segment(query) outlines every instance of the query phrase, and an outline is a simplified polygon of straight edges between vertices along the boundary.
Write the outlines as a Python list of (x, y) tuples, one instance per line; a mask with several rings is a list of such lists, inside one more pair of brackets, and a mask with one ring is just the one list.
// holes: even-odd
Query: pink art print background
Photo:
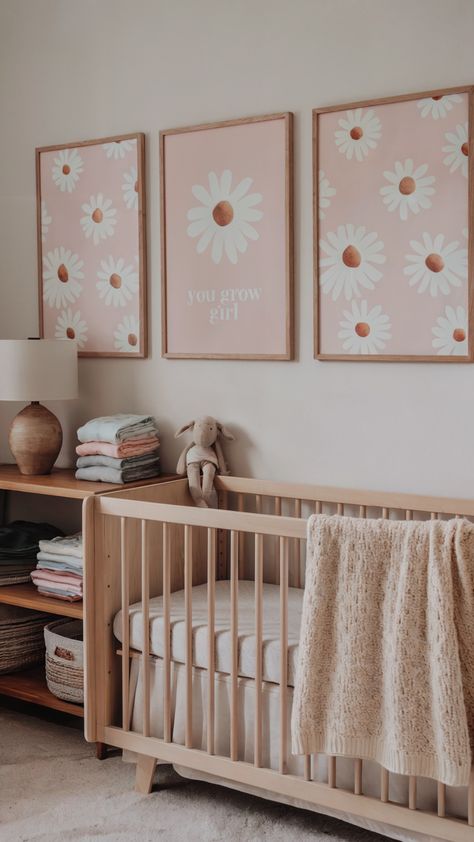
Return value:
[(40, 152), (41, 204), (41, 289), (43, 313), (43, 333), (46, 338), (73, 338), (78, 344), (79, 353), (142, 355), (141, 343), (142, 331), (140, 323), (142, 284), (140, 260), (139, 207), (139, 147), (135, 136), (76, 147)]
[[(288, 352), (286, 341), (287, 302), (286, 189), (286, 124), (284, 118), (264, 121), (165, 135), (165, 217), (167, 316), (167, 352), (171, 354), (236, 355), (283, 355)], [(231, 225), (217, 225), (212, 215), (213, 208), (227, 198), (234, 204)], [(214, 236), (230, 236), (235, 244), (230, 247), (231, 261), (224, 245), (219, 263), (212, 259)], [(202, 216), (195, 228), (199, 233), (192, 237), (188, 232), (194, 219), (188, 217), (189, 212)], [(204, 233), (210, 244), (198, 254), (197, 247)], [(248, 237), (248, 223), (258, 237)], [(202, 199), (211, 203), (206, 210), (191, 210), (204, 207)], [(236, 188), (243, 195), (234, 203)], [(235, 246), (236, 241), (245, 249), (242, 253)], [(243, 226), (239, 221), (241, 213), (245, 217)], [(198, 198), (192, 192), (197, 187)], [(210, 177), (214, 188), (211, 192)]]
[[(467, 139), (468, 93), (400, 102), (318, 114), (319, 184), (319, 353), (331, 355), (352, 354), (446, 356), (468, 355), (468, 279), (467, 275), (468, 183)], [(370, 142), (366, 156), (361, 149), (356, 157), (356, 146), (362, 139), (356, 124), (362, 124), (364, 138)], [(406, 204), (406, 219), (401, 218), (401, 205)], [(409, 197), (418, 210), (414, 212), (407, 204)], [(357, 252), (350, 245), (356, 241)]]

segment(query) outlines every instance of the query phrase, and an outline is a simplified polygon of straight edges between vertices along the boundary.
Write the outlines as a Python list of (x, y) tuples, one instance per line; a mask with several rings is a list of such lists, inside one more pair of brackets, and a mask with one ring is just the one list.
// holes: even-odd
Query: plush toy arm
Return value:
[(192, 442), (183, 449), (179, 457), (179, 458), (176, 470), (177, 474), (183, 476), (187, 473), (186, 464), (186, 456), (188, 452), (192, 446)]
[(220, 443), (217, 439), (214, 445), (218, 461), (219, 469), (219, 473), (222, 475), (229, 475), (230, 472), (227, 466), (222, 448)]

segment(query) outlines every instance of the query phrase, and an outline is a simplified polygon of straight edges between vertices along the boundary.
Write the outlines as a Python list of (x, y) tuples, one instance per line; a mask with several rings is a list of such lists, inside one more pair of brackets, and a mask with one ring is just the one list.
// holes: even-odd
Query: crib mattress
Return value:
[[(280, 645), (279, 606), (280, 590), (278, 585), (263, 584), (263, 677), (266, 682), (280, 683)], [(238, 614), (239, 642), (239, 676), (255, 679), (256, 653), (255, 622), (255, 586), (253, 581), (241, 580), (239, 584)], [(217, 671), (229, 674), (231, 669), (230, 596), (230, 581), (217, 581), (215, 587), (215, 654)], [(207, 594), (207, 584), (192, 588), (193, 665), (205, 669), (208, 665)], [(297, 660), (303, 593), (302, 589), (288, 588), (288, 685), (293, 687)], [(170, 622), (171, 626), (171, 657), (174, 662), (184, 663), (186, 646), (184, 589), (171, 594)], [(163, 597), (156, 597), (150, 600), (149, 642), (151, 654), (164, 658)], [(143, 651), (143, 614), (141, 602), (129, 607), (130, 646), (139, 651)], [(113, 630), (116, 637), (122, 642), (122, 610), (115, 617)]]

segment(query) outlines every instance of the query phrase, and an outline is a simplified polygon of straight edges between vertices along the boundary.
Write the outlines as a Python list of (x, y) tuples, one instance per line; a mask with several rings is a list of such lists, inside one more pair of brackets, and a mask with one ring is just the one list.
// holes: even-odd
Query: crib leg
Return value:
[(157, 760), (155, 758), (145, 755), (140, 754), (137, 759), (136, 774), (135, 790), (140, 793), (145, 794), (149, 794), (152, 789), (153, 780), (157, 764)]

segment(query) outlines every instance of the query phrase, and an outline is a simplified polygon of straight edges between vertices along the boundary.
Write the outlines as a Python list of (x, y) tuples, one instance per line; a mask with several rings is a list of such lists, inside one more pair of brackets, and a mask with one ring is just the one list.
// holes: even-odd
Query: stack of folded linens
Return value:
[(48, 615), (15, 606), (0, 604), (0, 674), (15, 672), (32, 666), (43, 661), (45, 648), (44, 639), (44, 627), (48, 620)]
[(72, 536), (56, 537), (51, 540), (40, 540), (36, 569), (31, 574), (31, 579), (41, 594), (70, 602), (82, 600), (83, 596), (83, 553), (82, 534), (78, 533)]
[(26, 521), (16, 521), (0, 528), (0, 586), (24, 583), (30, 581), (30, 574), (36, 564), (36, 560), (40, 539), (53, 537), (62, 534), (56, 527), (45, 523), (34, 523)]
[(158, 429), (152, 416), (119, 414), (93, 419), (80, 428), (77, 433), (80, 443), (76, 450), (78, 457), (77, 464), (76, 479), (121, 484), (159, 476), (160, 470)]

